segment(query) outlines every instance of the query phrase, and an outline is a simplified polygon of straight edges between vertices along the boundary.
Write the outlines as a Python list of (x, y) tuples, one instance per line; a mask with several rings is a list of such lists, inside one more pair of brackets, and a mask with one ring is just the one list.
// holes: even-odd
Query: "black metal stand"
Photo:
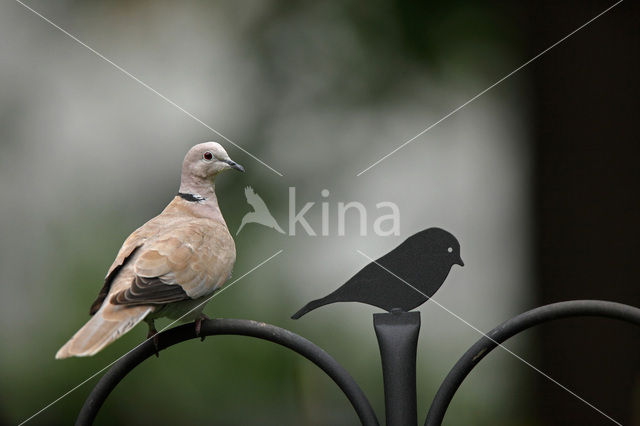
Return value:
[(406, 426), (417, 425), (416, 378), (416, 356), (418, 336), (420, 327), (420, 312), (397, 312), (374, 314), (374, 326), (380, 349), (383, 373), (385, 400), (386, 426)]
[[(321, 368), (340, 388), (349, 400), (363, 425), (368, 426), (378, 426), (379, 424), (374, 411), (363, 392), (347, 371), (332, 357), (322, 349), (308, 340), (287, 330), (268, 324), (249, 320), (235, 319), (213, 319), (202, 322), (200, 336), (195, 335), (195, 328), (193, 323), (178, 326), (158, 334), (158, 349), (161, 350), (184, 341), (202, 336), (229, 335), (239, 335), (252, 337), (272, 342), (288, 348), (303, 356)], [(117, 361), (100, 380), (86, 400), (76, 420), (76, 426), (82, 426), (92, 424), (99, 410), (110, 393), (125, 376), (146, 359), (154, 356), (156, 350), (151, 340), (147, 340)]]
[[(562, 318), (586, 316), (606, 317), (620, 320), (640, 326), (640, 308), (612, 302), (595, 300), (577, 300), (546, 305), (521, 314), (503, 323), (483, 337), (464, 354), (445, 378), (432, 403), (426, 419), (426, 426), (436, 426), (441, 424), (447, 409), (455, 393), (471, 370), (489, 353), (500, 344), (514, 335), (542, 323)], [(387, 426), (417, 426), (416, 391), (416, 354), (420, 320), (420, 312), (393, 312), (374, 315), (374, 326), (380, 349), (383, 372)], [(202, 336), (225, 335), (242, 335), (267, 340), (289, 348), (313, 362), (332, 378), (349, 399), (363, 426), (378, 426), (378, 420), (366, 396), (345, 369), (323, 350), (306, 339), (287, 330), (267, 324), (248, 320), (225, 319), (203, 321), (201, 331)], [(148, 340), (117, 361), (101, 379), (88, 397), (77, 418), (76, 425), (88, 425), (92, 423), (105, 400), (118, 383), (139, 364), (156, 353), (152, 340)], [(176, 327), (159, 334), (159, 350), (163, 349), (186, 340), (196, 338), (194, 323)]]
[(441, 425), (448, 407), (454, 395), (463, 381), (471, 371), (481, 360), (500, 344), (515, 335), (530, 328), (549, 321), (565, 318), (586, 316), (595, 317), (603, 317), (620, 320), (640, 326), (640, 309), (627, 305), (608, 301), (592, 300), (576, 300), (572, 301), (560, 302), (542, 306), (523, 313), (502, 323), (477, 341), (457, 362), (445, 378), (432, 402), (424, 426), (437, 426)]

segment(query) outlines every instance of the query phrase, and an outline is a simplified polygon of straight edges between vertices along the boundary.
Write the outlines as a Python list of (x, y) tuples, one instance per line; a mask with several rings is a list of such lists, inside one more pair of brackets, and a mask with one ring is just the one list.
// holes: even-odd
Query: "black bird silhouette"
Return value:
[(392, 251), (366, 266), (339, 288), (327, 296), (310, 302), (292, 316), (294, 320), (319, 307), (336, 302), (359, 302), (369, 304), (390, 311), (394, 309), (408, 311), (421, 305), (440, 288), (454, 264), (464, 266), (460, 253), (460, 244), (451, 233), (439, 228), (430, 228), (412, 235)]

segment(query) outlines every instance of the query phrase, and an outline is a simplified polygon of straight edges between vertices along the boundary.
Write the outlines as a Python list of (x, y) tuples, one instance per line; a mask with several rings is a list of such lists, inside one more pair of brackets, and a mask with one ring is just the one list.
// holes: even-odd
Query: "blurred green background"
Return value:
[[(88, 310), (121, 243), (131, 231), (162, 210), (178, 189), (181, 160), (190, 146), (208, 140), (219, 140), (248, 173), (225, 173), (215, 184), (224, 216), (233, 235), (248, 208), (242, 188), (252, 186), (286, 230), (289, 186), (296, 188), (298, 210), (305, 202), (317, 202), (306, 218), (319, 231), (321, 200), (331, 203), (330, 236), (283, 235), (253, 223), (236, 237), (238, 257), (233, 276), (238, 277), (280, 249), (284, 252), (216, 298), (204, 310), (211, 317), (249, 318), (291, 329), (324, 348), (348, 369), (368, 395), (380, 419), (385, 417), (379, 356), (369, 306), (331, 305), (294, 322), (288, 317), (308, 301), (337, 287), (368, 262), (356, 250), (378, 258), (410, 235), (431, 225), (446, 228), (460, 238), (465, 268), (455, 268), (435, 299), (483, 331), (545, 300), (535, 283), (540, 275), (536, 223), (536, 122), (537, 70), (524, 70), (360, 177), (356, 174), (602, 10), (606, 2), (575, 9), (574, 20), (561, 20), (551, 8), (531, 14), (537, 7), (467, 1), (417, 3), (405, 1), (286, 2), (32, 1), (27, 4), (285, 175), (278, 176), (15, 2), (0, 4), (0, 281), (1, 285), (0, 422), (19, 423), (139, 343), (147, 333), (140, 325), (93, 358), (54, 361), (54, 353), (88, 318)], [(341, 425), (358, 423), (346, 399), (318, 368), (280, 347), (246, 338), (218, 337), (181, 344), (142, 364), (119, 385), (100, 412), (96, 424)], [(536, 373), (502, 350), (494, 353), (464, 382), (447, 415), (447, 425), (542, 425), (547, 415), (538, 403), (542, 386)], [(458, 357), (480, 336), (431, 302), (421, 306), (422, 327), (418, 359), (418, 403), (421, 422), (438, 385)], [(34, 425), (70, 424), (95, 382), (94, 378), (28, 422)], [(347, 236), (336, 236), (337, 202), (361, 201), (370, 212), (368, 236), (359, 236), (357, 221), (348, 221)], [(401, 236), (375, 237), (371, 227), (380, 201), (393, 201), (401, 210)], [(535, 365), (553, 365), (528, 333), (507, 343), (508, 347)], [(599, 425), (603, 418), (551, 385), (550, 390)], [(531, 27), (547, 18), (550, 39), (533, 42)], [(554, 54), (572, 57), (571, 46)], [(594, 402), (607, 391), (596, 388)], [(331, 192), (326, 200), (319, 195), (324, 188)]]

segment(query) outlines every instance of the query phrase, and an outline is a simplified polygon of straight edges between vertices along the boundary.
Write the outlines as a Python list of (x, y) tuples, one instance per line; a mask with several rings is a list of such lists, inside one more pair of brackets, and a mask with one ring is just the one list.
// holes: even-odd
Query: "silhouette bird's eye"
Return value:
[(206, 161), (211, 161), (214, 157), (212, 153), (208, 151), (203, 154), (203, 159)]
[(453, 248), (451, 247), (450, 247), (446, 250), (450, 253), (454, 252), (453, 251)]

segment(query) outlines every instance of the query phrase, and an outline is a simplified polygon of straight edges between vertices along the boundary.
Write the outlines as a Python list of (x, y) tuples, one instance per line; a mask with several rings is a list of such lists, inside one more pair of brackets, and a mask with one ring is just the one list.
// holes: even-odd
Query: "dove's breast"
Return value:
[[(167, 270), (167, 278), (182, 286), (183, 290), (193, 299), (209, 295), (222, 286), (231, 274), (236, 258), (235, 244), (225, 224), (214, 220), (198, 218), (189, 220), (179, 226), (175, 226), (162, 237), (150, 245), (161, 257), (160, 271)], [(141, 267), (139, 262), (135, 268)]]
[[(200, 279), (188, 285), (183, 286), (188, 294), (196, 297), (208, 295), (222, 286), (230, 276), (236, 259), (235, 243), (225, 224), (212, 221), (212, 223), (204, 227), (196, 226), (199, 236), (193, 244), (193, 259), (188, 266), (192, 273), (196, 273)], [(175, 277), (180, 282), (178, 276)]]
[[(164, 317), (189, 321), (198, 318), (204, 307), (208, 298), (217, 290), (222, 287), (231, 275), (236, 257), (235, 243), (225, 224), (208, 220), (196, 220), (189, 223), (181, 254), (171, 259), (173, 263), (173, 275), (176, 281), (190, 297), (190, 299), (158, 307), (149, 318)], [(185, 318), (180, 318), (186, 314)]]

